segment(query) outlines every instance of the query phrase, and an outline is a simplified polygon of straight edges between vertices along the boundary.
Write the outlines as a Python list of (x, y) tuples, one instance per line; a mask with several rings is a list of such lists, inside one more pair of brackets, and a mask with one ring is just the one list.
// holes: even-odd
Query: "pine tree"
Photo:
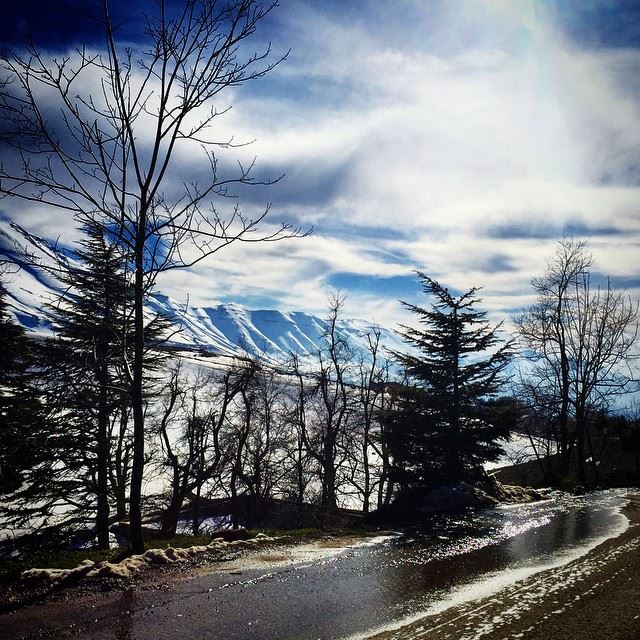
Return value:
[(22, 483), (24, 471), (36, 464), (39, 458), (38, 449), (35, 445), (35, 431), (43, 416), (42, 407), (33, 388), (33, 369), (36, 361), (33, 341), (28, 338), (23, 328), (12, 319), (8, 312), (5, 287), (0, 281), (0, 368), (0, 494), (8, 494), (17, 489)]
[[(68, 423), (75, 421), (75, 439), (68, 457), (73, 460), (82, 452), (86, 468), (84, 472), (89, 491), (96, 496), (96, 521), (99, 547), (108, 547), (109, 529), (109, 508), (110, 433), (111, 417), (122, 410), (122, 397), (127, 394), (127, 383), (124, 371), (132, 328), (127, 316), (130, 306), (130, 292), (124, 268), (124, 260), (117, 244), (109, 241), (103, 230), (97, 227), (88, 226), (84, 228), (86, 236), (76, 254), (77, 262), (70, 262), (60, 278), (68, 289), (51, 308), (54, 326), (58, 339), (50, 345), (52, 371), (58, 382), (52, 386), (59, 390), (59, 401), (69, 416)], [(82, 462), (77, 462), (77, 470), (81, 472)]]
[[(126, 484), (130, 481), (132, 446), (128, 426), (131, 409), (131, 366), (133, 358), (133, 291), (130, 278), (130, 262), (120, 243), (99, 225), (87, 224), (83, 229), (85, 237), (69, 261), (60, 260), (61, 272), (57, 275), (66, 289), (54, 305), (50, 305), (56, 339), (49, 342), (49, 403), (65, 415), (67, 436), (66, 449), (61, 453), (69, 479), (63, 492), (83, 495), (73, 503), (82, 506), (81, 510), (95, 512), (99, 548), (108, 546), (111, 491), (115, 495), (118, 517), (124, 517)], [(145, 372), (144, 401), (156, 393), (156, 371), (166, 362), (168, 355), (159, 350), (170, 324), (164, 316), (156, 315), (147, 320), (145, 328)]]
[[(73, 433), (66, 416), (57, 405), (57, 394), (51, 393), (47, 363), (50, 359), (48, 350), (41, 340), (30, 337), (9, 315), (5, 289), (0, 285), (0, 407), (0, 515), (5, 527), (46, 529), (51, 522), (51, 518), (59, 519), (60, 494), (71, 494), (78, 481), (73, 472), (66, 473), (71, 466), (66, 455), (72, 448)], [(48, 530), (46, 542), (53, 541)], [(84, 450), (74, 443), (74, 451)], [(39, 545), (44, 540), (36, 536)]]
[(402, 326), (401, 335), (415, 350), (410, 353), (393, 353), (407, 375), (407, 384), (394, 385), (392, 407), (383, 417), (388, 435), (388, 445), (394, 459), (395, 479), (402, 491), (410, 494), (436, 483), (449, 482), (473, 478), (486, 461), (495, 460), (502, 452), (496, 441), (505, 431), (504, 421), (496, 419), (491, 402), (498, 394), (504, 382), (503, 374), (511, 356), (511, 343), (502, 344), (498, 334), (501, 325), (493, 327), (486, 321), (486, 312), (476, 310), (478, 289), (474, 288), (456, 297), (445, 287), (422, 273), (418, 272), (425, 293), (434, 300), (429, 309), (403, 302), (404, 307), (419, 317), (421, 328)]

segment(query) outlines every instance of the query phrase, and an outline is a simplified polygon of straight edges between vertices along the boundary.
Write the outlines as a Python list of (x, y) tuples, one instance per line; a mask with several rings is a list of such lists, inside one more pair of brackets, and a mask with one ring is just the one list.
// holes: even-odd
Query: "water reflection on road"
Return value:
[(621, 491), (606, 491), (579, 497), (557, 496), (552, 501), (465, 513), (457, 516), (440, 515), (433, 518), (428, 528), (415, 530), (379, 551), (381, 576), (392, 581), (391, 593), (402, 596), (393, 608), (395, 620), (409, 619), (426, 611), (439, 611), (454, 603), (488, 594), (502, 586), (544, 568), (565, 562), (583, 553), (603, 539), (621, 532), (626, 526), (626, 518), (619, 513), (624, 501)]
[(161, 590), (139, 590), (135, 598), (122, 597), (122, 615), (90, 629), (76, 630), (74, 637), (148, 639), (177, 638), (215, 638), (219, 640), (249, 640), (253, 639), (308, 640), (344, 638), (443, 608), (460, 600), (476, 597), (538, 569), (574, 557), (604, 538), (622, 531), (627, 522), (618, 509), (624, 504), (623, 491), (607, 491), (580, 497), (558, 497), (543, 503), (434, 516), (419, 527), (375, 545), (350, 548), (336, 555), (288, 565), (261, 566), (249, 563), (230, 572), (218, 571), (199, 576)]

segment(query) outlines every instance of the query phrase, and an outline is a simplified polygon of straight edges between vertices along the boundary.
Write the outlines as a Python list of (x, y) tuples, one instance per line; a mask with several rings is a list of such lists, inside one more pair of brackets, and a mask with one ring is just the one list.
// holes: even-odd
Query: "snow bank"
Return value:
[(197, 545), (186, 548), (167, 547), (166, 549), (150, 549), (139, 555), (133, 555), (116, 564), (106, 561), (96, 563), (91, 560), (86, 560), (76, 567), (71, 569), (47, 569), (35, 568), (24, 571), (20, 576), (23, 581), (41, 582), (56, 585), (64, 582), (73, 582), (86, 578), (95, 578), (99, 577), (129, 579), (136, 575), (147, 566), (156, 564), (169, 564), (188, 560), (202, 553), (213, 550), (221, 550), (240, 547), (252, 548), (262, 543), (275, 541), (280, 538), (268, 536), (259, 532), (254, 538), (243, 540), (226, 541), (222, 538), (215, 538), (207, 545)]

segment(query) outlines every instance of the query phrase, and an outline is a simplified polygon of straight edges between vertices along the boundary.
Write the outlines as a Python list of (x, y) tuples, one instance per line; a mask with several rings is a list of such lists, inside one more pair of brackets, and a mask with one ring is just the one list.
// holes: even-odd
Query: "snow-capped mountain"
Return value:
[[(284, 361), (294, 353), (303, 357), (315, 354), (326, 345), (323, 340), (326, 324), (322, 318), (303, 312), (286, 312), (275, 310), (250, 310), (238, 304), (222, 304), (212, 307), (195, 307), (180, 303), (160, 293), (155, 293), (148, 299), (147, 306), (150, 313), (160, 313), (172, 321), (171, 338), (169, 343), (171, 347), (227, 356), (246, 355), (272, 361)], [(60, 295), (60, 286), (56, 279), (41, 269), (26, 264), (19, 271), (5, 276), (5, 284), (8, 291), (10, 310), (18, 321), (29, 330), (45, 334), (51, 331), (47, 318), (45, 304)], [(74, 260), (73, 252), (32, 234), (15, 224), (2, 221), (0, 225), (0, 257), (7, 256), (11, 261), (19, 257), (19, 251), (25, 249), (43, 264), (52, 264), (56, 261), (70, 262)], [(337, 331), (355, 354), (367, 357), (367, 335), (375, 328), (364, 320), (345, 320), (338, 321)], [(381, 343), (386, 348), (403, 350), (407, 347), (394, 332), (380, 327)]]
[[(322, 337), (325, 332), (326, 322), (319, 317), (302, 312), (284, 312), (276, 310), (250, 310), (239, 304), (223, 304), (213, 307), (186, 307), (163, 295), (155, 294), (149, 299), (148, 307), (172, 319), (174, 327), (181, 330), (172, 339), (172, 344), (177, 347), (196, 349), (226, 355), (239, 355), (244, 354), (263, 359), (281, 361), (287, 359), (293, 352), (302, 356), (312, 355), (326, 346)], [(372, 326), (363, 321), (351, 320), (338, 321), (338, 333), (355, 353), (366, 357), (367, 347), (367, 334), (373, 330)], [(381, 328), (381, 342), (385, 345), (400, 349), (399, 340), (392, 332)]]

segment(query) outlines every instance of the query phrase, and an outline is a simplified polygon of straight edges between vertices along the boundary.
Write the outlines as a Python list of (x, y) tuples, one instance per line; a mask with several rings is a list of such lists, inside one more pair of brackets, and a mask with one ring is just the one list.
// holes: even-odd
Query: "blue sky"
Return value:
[[(345, 314), (390, 325), (407, 319), (397, 300), (419, 301), (420, 289), (413, 272), (416, 268), (458, 290), (482, 285), (485, 305), (497, 320), (531, 302), (530, 278), (542, 274), (558, 240), (567, 235), (588, 239), (599, 274), (608, 274), (638, 297), (640, 265), (640, 2), (624, 0), (399, 0), (283, 0), (256, 34), (256, 48), (271, 40), (276, 57), (291, 48), (288, 59), (265, 78), (224, 95), (219, 106), (234, 106), (220, 122), (220, 136), (256, 142), (230, 155), (245, 161), (257, 155), (257, 176), (285, 176), (272, 187), (242, 190), (240, 204), (250, 214), (271, 202), (270, 219), (315, 227), (311, 237), (274, 244), (230, 247), (190, 272), (171, 272), (160, 278), (158, 286), (167, 295), (199, 305), (231, 300), (253, 306), (323, 313), (329, 293), (336, 288), (347, 296)], [(58, 53), (83, 40), (99, 48), (100, 35), (84, 17), (54, 12), (52, 3), (31, 1), (3, 9), (0, 41), (19, 47), (30, 32), (41, 46)], [(34, 232), (70, 242), (75, 236), (71, 225), (35, 207), (4, 201), (1, 210)], [(122, 34), (134, 42), (140, 35), (139, 7), (154, 3), (113, 3), (113, 10), (122, 20)]]

